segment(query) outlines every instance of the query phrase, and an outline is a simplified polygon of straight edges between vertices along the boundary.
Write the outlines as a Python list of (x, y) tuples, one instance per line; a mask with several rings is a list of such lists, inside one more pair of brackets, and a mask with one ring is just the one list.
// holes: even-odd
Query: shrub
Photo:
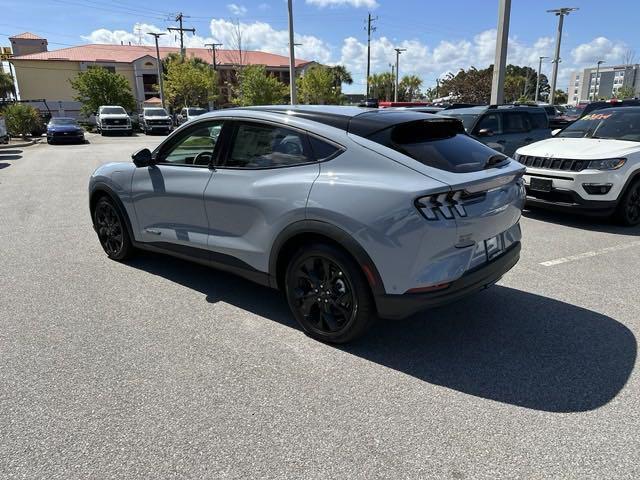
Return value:
[(8, 131), (12, 136), (22, 136), (23, 138), (31, 135), (31, 132), (37, 128), (40, 122), (40, 117), (38, 111), (32, 106), (19, 103), (15, 103), (6, 107), (4, 111), (5, 118)]

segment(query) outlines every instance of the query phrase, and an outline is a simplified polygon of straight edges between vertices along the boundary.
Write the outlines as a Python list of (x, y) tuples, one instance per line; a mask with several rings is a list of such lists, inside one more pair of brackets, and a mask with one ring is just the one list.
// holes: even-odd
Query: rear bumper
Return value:
[(562, 212), (570, 212), (593, 216), (611, 216), (615, 211), (617, 204), (617, 200), (586, 200), (573, 190), (559, 189), (555, 188), (550, 192), (534, 192), (527, 189), (526, 205)]
[(404, 294), (399, 295), (387, 294), (374, 296), (379, 316), (383, 318), (396, 319), (401, 319), (425, 309), (442, 305), (452, 302), (489, 286), (496, 282), (517, 263), (520, 257), (521, 243), (517, 242), (504, 253), (492, 261), (468, 272), (444, 290), (428, 293)]

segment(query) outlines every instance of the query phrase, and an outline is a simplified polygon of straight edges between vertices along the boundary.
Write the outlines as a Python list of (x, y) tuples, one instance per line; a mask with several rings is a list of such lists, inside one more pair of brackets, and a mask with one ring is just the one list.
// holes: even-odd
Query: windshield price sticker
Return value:
[(611, 112), (610, 114), (591, 114), (586, 116), (581, 119), (583, 120), (603, 120), (608, 118), (612, 116)]

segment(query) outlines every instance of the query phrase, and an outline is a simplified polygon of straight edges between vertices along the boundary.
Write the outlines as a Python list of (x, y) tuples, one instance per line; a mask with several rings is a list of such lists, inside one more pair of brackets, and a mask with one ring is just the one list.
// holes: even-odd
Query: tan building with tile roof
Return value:
[[(54, 106), (58, 101), (68, 106), (74, 102), (75, 92), (71, 87), (69, 80), (75, 77), (78, 73), (97, 66), (122, 74), (129, 82), (140, 108), (146, 100), (160, 95), (155, 87), (158, 83), (155, 46), (96, 44), (77, 46), (48, 51), (46, 40), (26, 32), (11, 38), (13, 47), (15, 39), (18, 46), (11, 61), (15, 69), (19, 95), (22, 100), (45, 99)], [(242, 65), (257, 64), (265, 65), (268, 73), (276, 76), (285, 83), (289, 84), (289, 70), (288, 57), (259, 51), (242, 51)], [(221, 95), (224, 100), (228, 100), (227, 82), (231, 81), (238, 61), (238, 52), (234, 50), (216, 50), (216, 59), (219, 76)], [(186, 56), (199, 58), (208, 63), (212, 62), (211, 50), (204, 48), (186, 48)], [(316, 62), (296, 59), (296, 70), (302, 72)], [(161, 59), (172, 53), (179, 53), (179, 47), (160, 47)], [(28, 42), (39, 42), (40, 49), (26, 54), (23, 49), (28, 48)]]

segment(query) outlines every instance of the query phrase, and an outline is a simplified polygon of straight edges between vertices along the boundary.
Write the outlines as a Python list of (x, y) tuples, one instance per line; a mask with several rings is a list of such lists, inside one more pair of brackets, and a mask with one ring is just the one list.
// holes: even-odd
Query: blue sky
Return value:
[[(447, 72), (471, 66), (484, 67), (493, 62), (498, 0), (421, 1), (417, 0), (294, 0), (296, 42), (303, 43), (296, 51), (296, 57), (328, 63), (344, 63), (353, 75), (356, 82), (346, 90), (354, 92), (363, 91), (366, 56), (365, 20), (368, 12), (378, 17), (372, 45), (373, 72), (386, 70), (395, 59), (394, 46), (408, 48), (401, 58), (401, 74), (417, 74), (428, 87)], [(26, 1), (4, 0), (0, 20), (0, 45), (8, 45), (7, 36), (29, 30), (48, 39), (50, 50), (85, 43), (150, 42), (151, 38), (138, 32), (162, 30), (176, 23), (168, 20), (180, 7), (186, 16), (185, 26), (196, 28), (196, 36), (188, 35), (188, 46), (200, 46), (213, 40), (231, 45), (234, 21), (240, 22), (245, 48), (282, 53), (287, 51), (287, 9), (285, 0), (251, 0), (215, 1), (207, 0), (135, 2), (124, 0), (28, 0), (29, 10), (38, 14), (24, 15)], [(540, 0), (512, 0), (509, 55), (509, 62), (537, 67), (538, 55), (552, 56), (557, 20), (545, 10), (562, 6), (575, 6), (581, 9), (566, 18), (562, 49), (559, 87), (565, 88), (571, 70), (589, 65), (602, 58), (610, 64), (622, 62), (626, 50), (640, 48), (637, 32), (640, 4), (632, 0), (617, 0), (609, 13), (602, 1), (586, 0), (567, 2)], [(164, 36), (165, 43), (175, 44), (173, 35)], [(546, 64), (542, 70), (548, 73), (552, 65)]]

